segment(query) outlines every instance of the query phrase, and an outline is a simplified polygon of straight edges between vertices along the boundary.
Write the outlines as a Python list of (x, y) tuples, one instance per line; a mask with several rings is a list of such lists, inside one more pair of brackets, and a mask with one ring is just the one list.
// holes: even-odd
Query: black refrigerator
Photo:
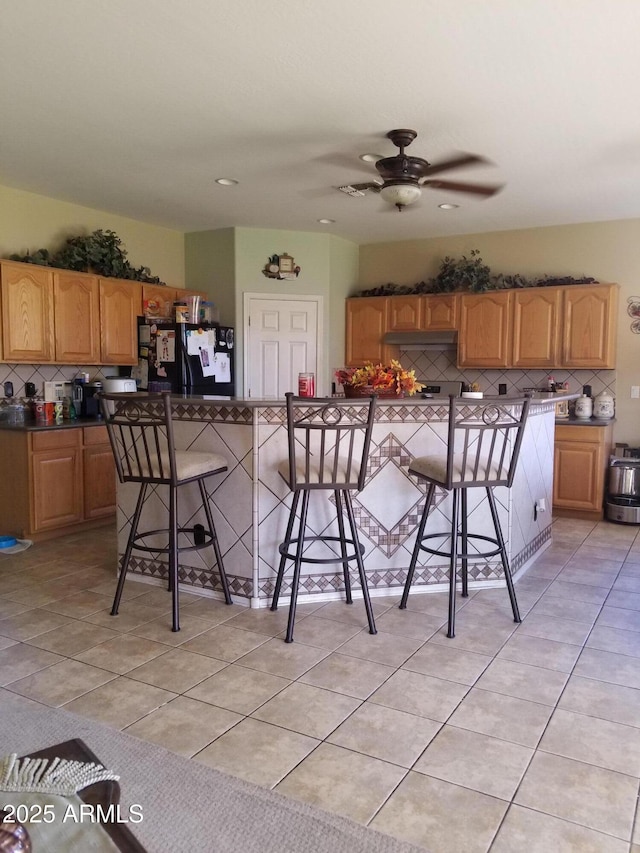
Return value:
[(193, 324), (147, 319), (140, 317), (138, 321), (138, 365), (132, 372), (140, 389), (154, 391), (169, 390), (177, 394), (187, 394), (230, 397), (235, 395), (234, 328), (210, 324)]

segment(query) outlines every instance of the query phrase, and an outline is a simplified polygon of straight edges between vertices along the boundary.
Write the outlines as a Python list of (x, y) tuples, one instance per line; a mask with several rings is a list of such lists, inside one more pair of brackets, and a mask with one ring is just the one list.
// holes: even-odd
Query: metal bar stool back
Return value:
[[(500, 555), (515, 622), (521, 621), (504, 539), (501, 528), (493, 489), (497, 486), (512, 487), (529, 410), (530, 399), (511, 399), (499, 402), (470, 403), (468, 399), (451, 396), (449, 405), (448, 436), (447, 446), (440, 452), (412, 459), (408, 472), (429, 484), (425, 506), (422, 514), (400, 605), (403, 610), (406, 606), (420, 551), (449, 558), (449, 592), (448, 637), (455, 636), (455, 598), (459, 559), (463, 597), (468, 596), (468, 561)], [(493, 526), (493, 536), (468, 531), (467, 489), (485, 488)], [(436, 486), (452, 493), (451, 526), (449, 531), (425, 534), (427, 519), (434, 500)], [(449, 551), (443, 544), (434, 548), (432, 540), (449, 540)]]
[[(149, 395), (145, 393), (103, 393), (99, 395), (102, 413), (106, 424), (120, 483), (134, 482), (140, 486), (111, 613), (117, 615), (132, 551), (168, 555), (169, 589), (172, 593), (172, 631), (179, 631), (179, 603), (178, 558), (181, 552), (198, 550), (212, 545), (226, 604), (232, 602), (204, 479), (227, 470), (227, 460), (222, 456), (214, 453), (175, 449), (170, 392), (164, 392), (160, 395)], [(166, 485), (169, 491), (169, 523), (167, 528), (140, 530), (139, 525), (149, 486)], [(178, 526), (178, 487), (194, 482), (198, 484), (207, 526), (200, 525), (184, 528)]]
[[(276, 611), (283, 583), (287, 560), (294, 562), (286, 642), (292, 642), (297, 598), (302, 564), (342, 563), (347, 604), (352, 603), (349, 563), (356, 560), (370, 633), (376, 632), (363, 561), (364, 547), (359, 541), (350, 492), (361, 490), (365, 484), (368, 456), (374, 420), (376, 397), (350, 399), (348, 406), (331, 398), (302, 398), (287, 392), (286, 401), (288, 441), (288, 458), (279, 468), (279, 472), (293, 493), (292, 502), (284, 541), (279, 547), (280, 559), (271, 608)], [(315, 535), (308, 531), (308, 514), (310, 493), (318, 491), (333, 491), (335, 504), (338, 535)], [(329, 556), (313, 556), (316, 542), (328, 546)], [(346, 511), (348, 534), (343, 520)]]

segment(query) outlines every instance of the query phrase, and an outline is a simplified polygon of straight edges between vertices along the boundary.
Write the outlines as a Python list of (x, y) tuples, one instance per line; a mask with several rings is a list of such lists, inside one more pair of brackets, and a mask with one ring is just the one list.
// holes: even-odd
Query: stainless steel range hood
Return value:
[(457, 346), (457, 332), (453, 331), (395, 331), (386, 333), (383, 338), (383, 343), (388, 344), (397, 345), (401, 349), (424, 350), (455, 350)]

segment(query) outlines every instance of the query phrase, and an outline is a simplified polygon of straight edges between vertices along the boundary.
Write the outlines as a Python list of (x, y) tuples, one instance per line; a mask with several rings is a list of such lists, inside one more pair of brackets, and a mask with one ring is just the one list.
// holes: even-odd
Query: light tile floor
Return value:
[(282, 642), (287, 612), (253, 611), (192, 595), (182, 594), (182, 632), (171, 634), (167, 591), (128, 579), (119, 618), (109, 616), (116, 554), (112, 529), (35, 545), (18, 556), (0, 555), (0, 687), (97, 720), (205, 764), (341, 814), (439, 853), (563, 853), (640, 853), (640, 542), (636, 528), (559, 519), (553, 525), (553, 543), (516, 586), (524, 622), (513, 624), (506, 590), (483, 590), (460, 602), (456, 638), (445, 637), (446, 595), (413, 595), (405, 612), (397, 610), (398, 595), (373, 600), (379, 633), (372, 637), (366, 630), (362, 602), (300, 605), (293, 645)]

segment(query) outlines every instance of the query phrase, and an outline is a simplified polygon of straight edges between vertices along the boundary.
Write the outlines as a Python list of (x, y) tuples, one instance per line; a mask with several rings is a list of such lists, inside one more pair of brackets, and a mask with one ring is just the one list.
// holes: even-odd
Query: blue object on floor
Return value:
[(0, 548), (6, 548), (13, 547), (18, 544), (18, 540), (14, 537), (8, 536), (0, 536)]

